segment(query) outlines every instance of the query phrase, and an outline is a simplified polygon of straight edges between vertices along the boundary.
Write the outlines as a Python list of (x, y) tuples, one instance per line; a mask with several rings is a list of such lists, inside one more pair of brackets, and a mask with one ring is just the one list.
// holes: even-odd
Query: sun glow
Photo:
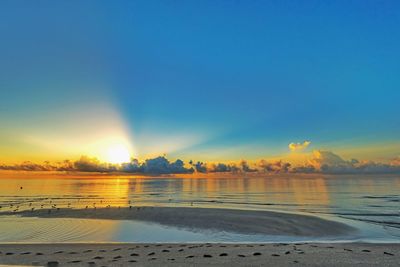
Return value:
[(107, 161), (110, 163), (118, 164), (121, 163), (129, 162), (131, 157), (128, 148), (123, 145), (119, 144), (120, 145), (113, 145), (108, 148), (107, 155)]

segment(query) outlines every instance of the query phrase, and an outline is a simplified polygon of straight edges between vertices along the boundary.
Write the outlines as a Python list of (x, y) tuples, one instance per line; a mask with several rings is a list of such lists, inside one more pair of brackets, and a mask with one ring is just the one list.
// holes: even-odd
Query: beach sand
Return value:
[(399, 266), (400, 260), (400, 244), (371, 244), (361, 243), (335, 244), (313, 243), (295, 244), (279, 243), (277, 244), (6, 244), (0, 245), (0, 264), (12, 264), (42, 266), (356, 266)]
[[(187, 243), (161, 244), (96, 243), (86, 244), (82, 243), (34, 244), (18, 244), (0, 244), (0, 264), (51, 266), (207, 266), (370, 266), (399, 266), (400, 258), (400, 244), (333, 243), (284, 243), (262, 244), (250, 243), (246, 244), (222, 243), (191, 244)], [(276, 212), (243, 210), (198, 208), (158, 207), (123, 207), (125, 208), (50, 209), (43, 209), (31, 211), (9, 212), (1, 212), (2, 215), (14, 215), (45, 218), (74, 218), (128, 220), (137, 220), (194, 230), (220, 230), (246, 234), (255, 234), (322, 237), (327, 236), (337, 236), (349, 234), (356, 230), (344, 224), (311, 216)]]
[(356, 230), (342, 223), (326, 220), (313, 216), (267, 211), (225, 209), (203, 208), (171, 207), (126, 207), (124, 208), (106, 208), (70, 209), (66, 208), (62, 209), (40, 209), (32, 211), (8, 212), (2, 212), (0, 215), (16, 215), (28, 217), (53, 218), (74, 218), (97, 219), (126, 220), (137, 220), (158, 223), (163, 225), (170, 226), (192, 230), (213, 230), (231, 232), (243, 234), (255, 234), (297, 236), (316, 237), (345, 235)]

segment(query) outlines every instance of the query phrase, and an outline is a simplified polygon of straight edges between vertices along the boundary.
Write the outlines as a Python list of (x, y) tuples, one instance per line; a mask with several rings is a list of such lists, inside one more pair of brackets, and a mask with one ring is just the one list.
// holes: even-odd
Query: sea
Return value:
[[(279, 175), (245, 174), (225, 175), (227, 174), (156, 176), (146, 177), (133, 175), (75, 174), (53, 174), (21, 172), (0, 172), (0, 213), (6, 211), (8, 215), (0, 216), (0, 243), (101, 242), (242, 242), (361, 242), (400, 243), (400, 175), (327, 175), (313, 174), (307, 175), (289, 174)], [(259, 210), (283, 212), (315, 216), (348, 224), (356, 229), (354, 233), (344, 236), (322, 237), (300, 237), (273, 235), (247, 235), (224, 231), (177, 228), (160, 224), (138, 221), (90, 219), (20, 217), (17, 211), (33, 209), (69, 208), (73, 209), (101, 207), (115, 207), (145, 206), (240, 209), (241, 210)], [(9, 211), (16, 212), (10, 215)]]

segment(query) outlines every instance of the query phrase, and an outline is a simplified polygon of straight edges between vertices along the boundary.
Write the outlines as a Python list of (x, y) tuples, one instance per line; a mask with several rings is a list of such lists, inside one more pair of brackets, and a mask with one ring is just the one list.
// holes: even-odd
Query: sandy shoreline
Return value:
[(164, 225), (193, 230), (197, 229), (202, 230), (213, 230), (231, 232), (243, 234), (257, 234), (274, 235), (297, 236), (316, 237), (345, 235), (356, 230), (342, 223), (326, 220), (312, 216), (266, 211), (202, 208), (170, 207), (127, 207), (129, 208), (66, 209), (43, 209), (31, 211), (9, 212), (2, 212), (0, 215), (17, 215), (27, 217), (54, 218), (74, 218), (97, 219), (128, 220), (134, 220), (157, 223)]
[(400, 261), (400, 244), (336, 243), (332, 244), (318, 243), (311, 243), (289, 244), (285, 243), (269, 244), (152, 244), (81, 244), (0, 244), (0, 264), (48, 266), (153, 266), (352, 266), (356, 265), (363, 266), (397, 266)]
[[(397, 266), (400, 261), (400, 244), (338, 243), (270, 243), (266, 244), (254, 243), (112, 243), (70, 243), (40, 244), (6, 243), (0, 245), (0, 264), (39, 266), (179, 266), (352, 266), (356, 265), (365, 266)], [(136, 220), (189, 229), (208, 229), (230, 231), (237, 233), (277, 235), (306, 236), (339, 236), (353, 233), (354, 229), (344, 224), (311, 216), (265, 211), (199, 208), (148, 207), (122, 208), (54, 209), (43, 209), (31, 211), (9, 212), (3, 212), (2, 215), (17, 215), (27, 217), (54, 218), (75, 218), (125, 220)]]

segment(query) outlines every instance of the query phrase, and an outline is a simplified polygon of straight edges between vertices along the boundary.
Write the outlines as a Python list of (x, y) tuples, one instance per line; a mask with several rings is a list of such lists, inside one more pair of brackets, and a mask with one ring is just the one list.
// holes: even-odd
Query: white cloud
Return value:
[[(330, 151), (325, 151), (317, 150), (313, 152), (313, 156), (308, 160), (308, 164), (304, 167), (309, 167), (313, 168), (316, 172), (336, 174), (340, 174), (381, 173), (400, 173), (400, 164), (396, 164), (397, 162), (395, 158), (390, 164), (370, 161), (359, 161), (355, 159), (345, 160), (338, 155)], [(297, 168), (296, 171), (301, 172), (304, 168)]]
[(308, 147), (311, 143), (311, 141), (305, 141), (302, 143), (290, 143), (288, 146), (291, 151), (298, 151), (303, 150)]

